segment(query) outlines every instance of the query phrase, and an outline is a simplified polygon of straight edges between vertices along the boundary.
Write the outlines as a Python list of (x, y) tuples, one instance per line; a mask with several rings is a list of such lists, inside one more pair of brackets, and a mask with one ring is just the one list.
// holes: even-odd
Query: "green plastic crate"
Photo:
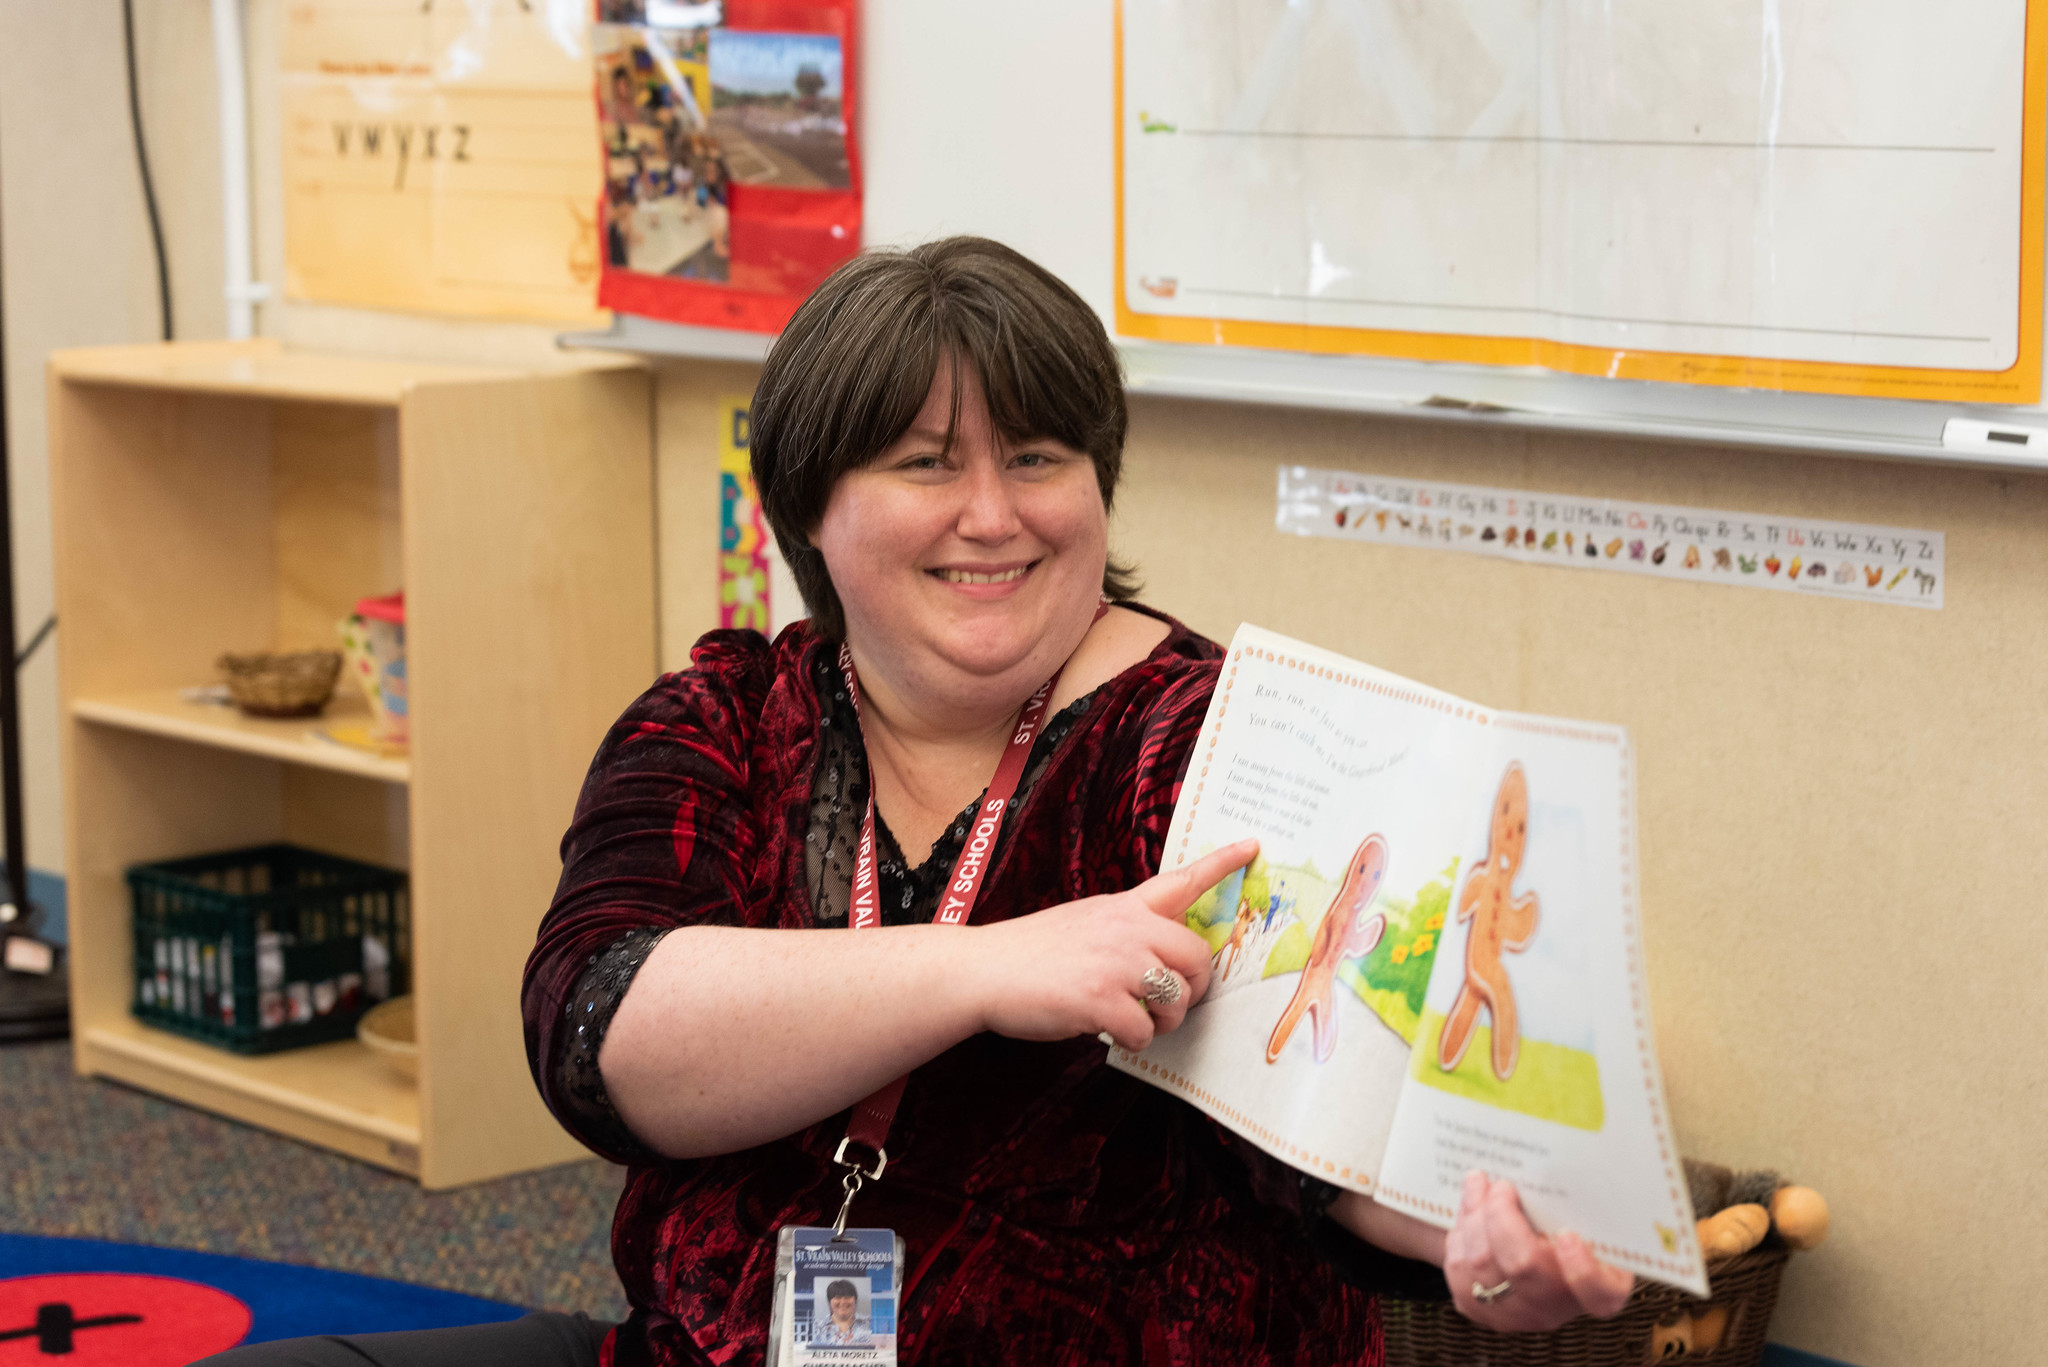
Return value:
[(134, 866), (126, 873), (133, 900), (136, 983), (132, 1012), (142, 1021), (248, 1055), (350, 1037), (366, 1009), (409, 988), (410, 926), (406, 874), (285, 844)]

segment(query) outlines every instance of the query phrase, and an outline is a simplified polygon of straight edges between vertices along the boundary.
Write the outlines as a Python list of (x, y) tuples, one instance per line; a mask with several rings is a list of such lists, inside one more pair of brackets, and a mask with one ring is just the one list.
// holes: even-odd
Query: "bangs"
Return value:
[[(907, 432), (925, 405), (933, 384), (950, 363), (954, 369), (945, 444), (950, 452), (959, 420), (966, 372), (978, 381), (995, 430), (1012, 443), (1049, 437), (1083, 453), (1120, 452), (1124, 417), (1121, 368), (1107, 347), (1061, 345), (1074, 327), (1071, 309), (1006, 288), (1000, 279), (945, 279), (935, 270), (928, 281), (881, 278), (851, 282), (842, 306), (831, 311), (832, 345), (802, 346), (790, 358), (788, 381), (820, 397), (837, 389), (837, 401), (805, 406), (784, 436), (791, 458), (790, 475), (820, 462), (828, 484), (848, 471), (868, 466)], [(1100, 338), (1100, 326), (1089, 312), (1086, 321)], [(1104, 351), (1112, 368), (1104, 374)]]

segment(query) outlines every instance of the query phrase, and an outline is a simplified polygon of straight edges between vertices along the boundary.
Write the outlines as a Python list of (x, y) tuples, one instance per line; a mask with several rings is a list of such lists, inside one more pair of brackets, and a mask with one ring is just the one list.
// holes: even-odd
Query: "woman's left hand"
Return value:
[[(1629, 1299), (1634, 1279), (1627, 1271), (1601, 1263), (1582, 1239), (1568, 1231), (1546, 1237), (1531, 1228), (1512, 1183), (1492, 1180), (1476, 1171), (1466, 1175), (1458, 1219), (1445, 1238), (1443, 1268), (1458, 1311), (1478, 1324), (1500, 1331), (1547, 1331), (1585, 1313), (1604, 1319), (1619, 1313)], [(1489, 1299), (1480, 1299), (1479, 1290), (1503, 1287)]]

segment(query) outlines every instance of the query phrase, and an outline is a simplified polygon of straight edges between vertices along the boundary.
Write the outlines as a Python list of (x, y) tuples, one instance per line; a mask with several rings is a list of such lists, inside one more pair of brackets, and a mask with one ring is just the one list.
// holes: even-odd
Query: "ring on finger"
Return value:
[(1471, 1293), (1475, 1300), (1483, 1304), (1489, 1304), (1506, 1297), (1513, 1291), (1511, 1281), (1504, 1279), (1489, 1287), (1476, 1280), (1472, 1284)]
[(1141, 979), (1142, 990), (1141, 997), (1149, 1005), (1172, 1005), (1179, 1002), (1184, 994), (1184, 984), (1179, 975), (1172, 970), (1161, 966), (1146, 970)]

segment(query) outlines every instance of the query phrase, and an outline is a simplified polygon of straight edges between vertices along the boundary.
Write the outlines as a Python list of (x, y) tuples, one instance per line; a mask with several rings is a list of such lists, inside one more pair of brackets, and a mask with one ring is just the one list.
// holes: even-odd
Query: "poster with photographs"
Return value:
[(599, 0), (592, 49), (604, 172), (602, 303), (617, 310), (683, 323), (776, 332), (812, 288), (859, 247), (861, 219), (859, 162), (852, 135), (855, 0), (725, 0), (721, 3), (678, 3), (674, 0)]
[(843, 54), (837, 36), (719, 30), (710, 35), (711, 129), (727, 154), (733, 178), (745, 185), (771, 185), (797, 189), (846, 189), (850, 184), (843, 105)]
[(721, 151), (710, 133), (709, 29), (599, 24), (592, 43), (599, 74), (599, 124), (606, 160), (605, 205), (606, 260), (610, 266), (650, 275), (723, 282), (729, 278), (730, 245), (729, 176)]

